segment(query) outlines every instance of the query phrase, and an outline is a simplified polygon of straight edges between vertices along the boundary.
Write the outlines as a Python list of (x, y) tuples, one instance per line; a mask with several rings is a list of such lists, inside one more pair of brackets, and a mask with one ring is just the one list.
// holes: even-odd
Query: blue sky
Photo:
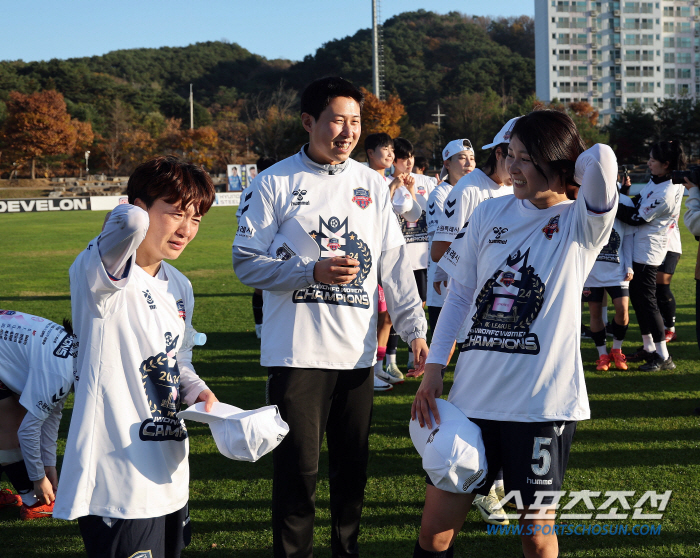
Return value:
[[(233, 0), (111, 0), (2, 0), (2, 37), (0, 41), (0, 60), (46, 60), (98, 55), (114, 50), (139, 47), (184, 46), (197, 42), (226, 39), (267, 58), (286, 58), (298, 61), (328, 41), (354, 34), (357, 30), (371, 26), (371, 0), (249, 0), (245, 1)], [(444, 13), (457, 11), (471, 15), (534, 15), (534, 0), (494, 0), (490, 2), (459, 0), (381, 0), (381, 17), (385, 19), (402, 12), (423, 9)]]

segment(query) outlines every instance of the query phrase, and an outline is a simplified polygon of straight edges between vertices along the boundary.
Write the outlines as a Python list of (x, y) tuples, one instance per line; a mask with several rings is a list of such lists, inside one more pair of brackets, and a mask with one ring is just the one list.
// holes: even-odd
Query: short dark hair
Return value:
[(396, 159), (407, 159), (413, 155), (414, 149), (412, 143), (408, 140), (404, 138), (399, 137), (394, 139), (394, 151)]
[(504, 142), (493, 147), (490, 152), (489, 156), (487, 160), (483, 165), (482, 170), (485, 174), (489, 176), (495, 173), (497, 166), (498, 162), (496, 153), (499, 148), (503, 157), (507, 157), (509, 142)]
[(371, 149), (371, 150), (375, 150), (382, 147), (393, 146), (393, 141), (391, 137), (386, 133), (376, 133), (370, 134), (365, 138), (364, 145), (364, 149), (366, 152)]
[(427, 158), (422, 156), (416, 156), (414, 162), (414, 168), (423, 170), (424, 171), (428, 168), (429, 164), (429, 162)]
[(199, 214), (203, 215), (209, 210), (215, 199), (215, 190), (211, 179), (207, 172), (197, 165), (184, 162), (173, 156), (158, 156), (138, 166), (129, 178), (127, 189), (128, 202), (132, 204), (139, 198), (149, 209), (158, 198), (170, 204), (180, 202), (183, 209), (193, 204)]
[(256, 165), (258, 172), (261, 172), (272, 166), (277, 163), (276, 159), (269, 157), (263, 157), (258, 158)]
[(350, 82), (340, 77), (326, 77), (314, 81), (306, 87), (301, 97), (301, 113), (309, 113), (314, 119), (318, 119), (320, 115), (330, 103), (333, 98), (340, 97), (346, 97), (354, 99), (359, 105), (361, 111), (364, 103), (364, 94)]
[(686, 165), (686, 160), (682, 145), (676, 140), (656, 142), (651, 147), (651, 156), (662, 163), (669, 163), (668, 172), (685, 169)]
[(548, 182), (548, 178), (541, 165), (547, 165), (557, 174), (561, 177), (564, 184), (577, 185), (574, 179), (575, 164), (577, 157), (587, 149), (572, 119), (565, 113), (549, 109), (534, 111), (518, 119), (511, 132), (511, 137), (516, 136), (522, 142), (531, 158), (534, 166), (538, 171)]

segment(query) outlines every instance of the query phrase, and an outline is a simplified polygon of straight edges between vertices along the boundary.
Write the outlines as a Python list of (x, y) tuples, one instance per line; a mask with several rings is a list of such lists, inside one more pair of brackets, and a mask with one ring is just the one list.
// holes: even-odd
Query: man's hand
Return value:
[(436, 292), (440, 295), (442, 295), (441, 288), (442, 286), (447, 287), (447, 281), (438, 281), (433, 283), (433, 287)]
[(411, 346), (414, 357), (414, 369), (406, 374), (407, 377), (419, 377), (423, 374), (428, 353), (429, 350), (425, 339), (417, 338), (412, 341)]
[(359, 261), (349, 257), (341, 256), (319, 260), (315, 265), (314, 270), (314, 280), (317, 282), (331, 285), (346, 284), (351, 283), (355, 278), (359, 271)]
[(210, 412), (212, 408), (214, 402), (218, 402), (217, 398), (211, 390), (207, 389), (201, 392), (195, 401), (195, 403), (200, 402), (205, 402), (205, 412)]
[(443, 381), (441, 373), (443, 366), (439, 364), (432, 363), (425, 365), (425, 374), (417, 392), (411, 408), (411, 416), (413, 420), (418, 420), (422, 428), (425, 425), (432, 429), (429, 410), (431, 410), (437, 423), (440, 424), (440, 418), (435, 399), (441, 396), (443, 391)]
[(624, 277), (623, 281), (628, 281), (626, 282), (632, 281), (633, 277), (633, 273), (626, 273), (625, 277)]
[(45, 476), (41, 479), (33, 482), (34, 486), (34, 493), (41, 504), (50, 505), (55, 499), (55, 495), (54, 488), (51, 481), (49, 480), (48, 476)]

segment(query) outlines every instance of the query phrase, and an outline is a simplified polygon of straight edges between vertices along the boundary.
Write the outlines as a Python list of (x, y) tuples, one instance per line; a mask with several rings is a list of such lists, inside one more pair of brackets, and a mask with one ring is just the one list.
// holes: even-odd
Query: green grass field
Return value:
[[(700, 557), (700, 476), (700, 419), (692, 411), (700, 402), (700, 369), (695, 333), (693, 273), (697, 243), (682, 226), (685, 254), (682, 258), (672, 286), (678, 302), (678, 341), (669, 346), (678, 368), (671, 372), (641, 373), (633, 363), (628, 371), (595, 372), (597, 354), (591, 341), (584, 341), (583, 354), (593, 419), (579, 424), (563, 489), (600, 491), (615, 490), (636, 491), (630, 502), (632, 506), (645, 491), (674, 491), (660, 524), (662, 533), (651, 536), (560, 536), (561, 557)], [(265, 370), (259, 366), (259, 342), (255, 339), (249, 289), (241, 284), (232, 271), (230, 248), (235, 229), (235, 208), (213, 208), (204, 219), (199, 235), (175, 265), (192, 280), (196, 301), (193, 325), (208, 335), (207, 345), (195, 350), (195, 367), (221, 400), (247, 409), (264, 405)], [(271, 555), (270, 502), (272, 464), (269, 454), (256, 463), (232, 462), (219, 454), (206, 426), (190, 423), (191, 447), (191, 514), (194, 540), (182, 556), (261, 557)], [(425, 485), (420, 462), (408, 436), (409, 408), (419, 382), (413, 380), (375, 397), (369, 476), (361, 537), (361, 552), (364, 557), (410, 557), (418, 533)], [(0, 307), (37, 314), (59, 322), (71, 313), (67, 268), (91, 238), (99, 232), (105, 212), (2, 215)], [(48, 556), (58, 558), (83, 555), (77, 523), (54, 520), (19, 522), (17, 508), (0, 510), (0, 557)], [(489, 535), (475, 510), (471, 512), (456, 544), (455, 557), (521, 557), (519, 537)], [(330, 557), (329, 508), (326, 453), (322, 455), (317, 496), (316, 553), (320, 557)], [(71, 413), (71, 400), (65, 410), (59, 441), (59, 466)], [(633, 316), (626, 347), (637, 348), (641, 339)], [(586, 524), (616, 523), (630, 526), (641, 521), (582, 521)], [(406, 363), (405, 346), (399, 353), (399, 364)], [(446, 391), (451, 386), (452, 372), (447, 374)], [(605, 499), (593, 499), (599, 506)]]

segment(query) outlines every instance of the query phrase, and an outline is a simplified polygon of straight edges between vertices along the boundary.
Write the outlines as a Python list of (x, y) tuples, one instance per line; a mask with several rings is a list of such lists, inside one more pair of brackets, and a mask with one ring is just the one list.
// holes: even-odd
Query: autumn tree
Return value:
[(279, 160), (295, 153), (307, 141), (307, 136), (302, 126), (299, 114), (294, 108), (297, 104), (297, 93), (293, 90), (285, 88), (282, 82), (277, 89), (269, 96), (258, 95), (248, 103), (248, 111), (249, 121), (247, 125), (250, 136), (256, 151), (261, 155)]
[(405, 109), (398, 95), (394, 94), (390, 95), (387, 100), (383, 101), (363, 87), (359, 88), (365, 96), (365, 100), (362, 112), (362, 131), (358, 146), (361, 151), (366, 136), (375, 133), (386, 133), (393, 138), (401, 136), (401, 129), (399, 122), (405, 114)]
[(78, 134), (67, 111), (63, 95), (53, 90), (49, 90), (26, 95), (16, 91), (10, 93), (7, 105), (7, 114), (2, 133), (2, 142), (11, 153), (15, 163), (21, 164), (31, 160), (31, 179), (35, 178), (36, 160), (46, 156), (68, 154), (74, 150)]

